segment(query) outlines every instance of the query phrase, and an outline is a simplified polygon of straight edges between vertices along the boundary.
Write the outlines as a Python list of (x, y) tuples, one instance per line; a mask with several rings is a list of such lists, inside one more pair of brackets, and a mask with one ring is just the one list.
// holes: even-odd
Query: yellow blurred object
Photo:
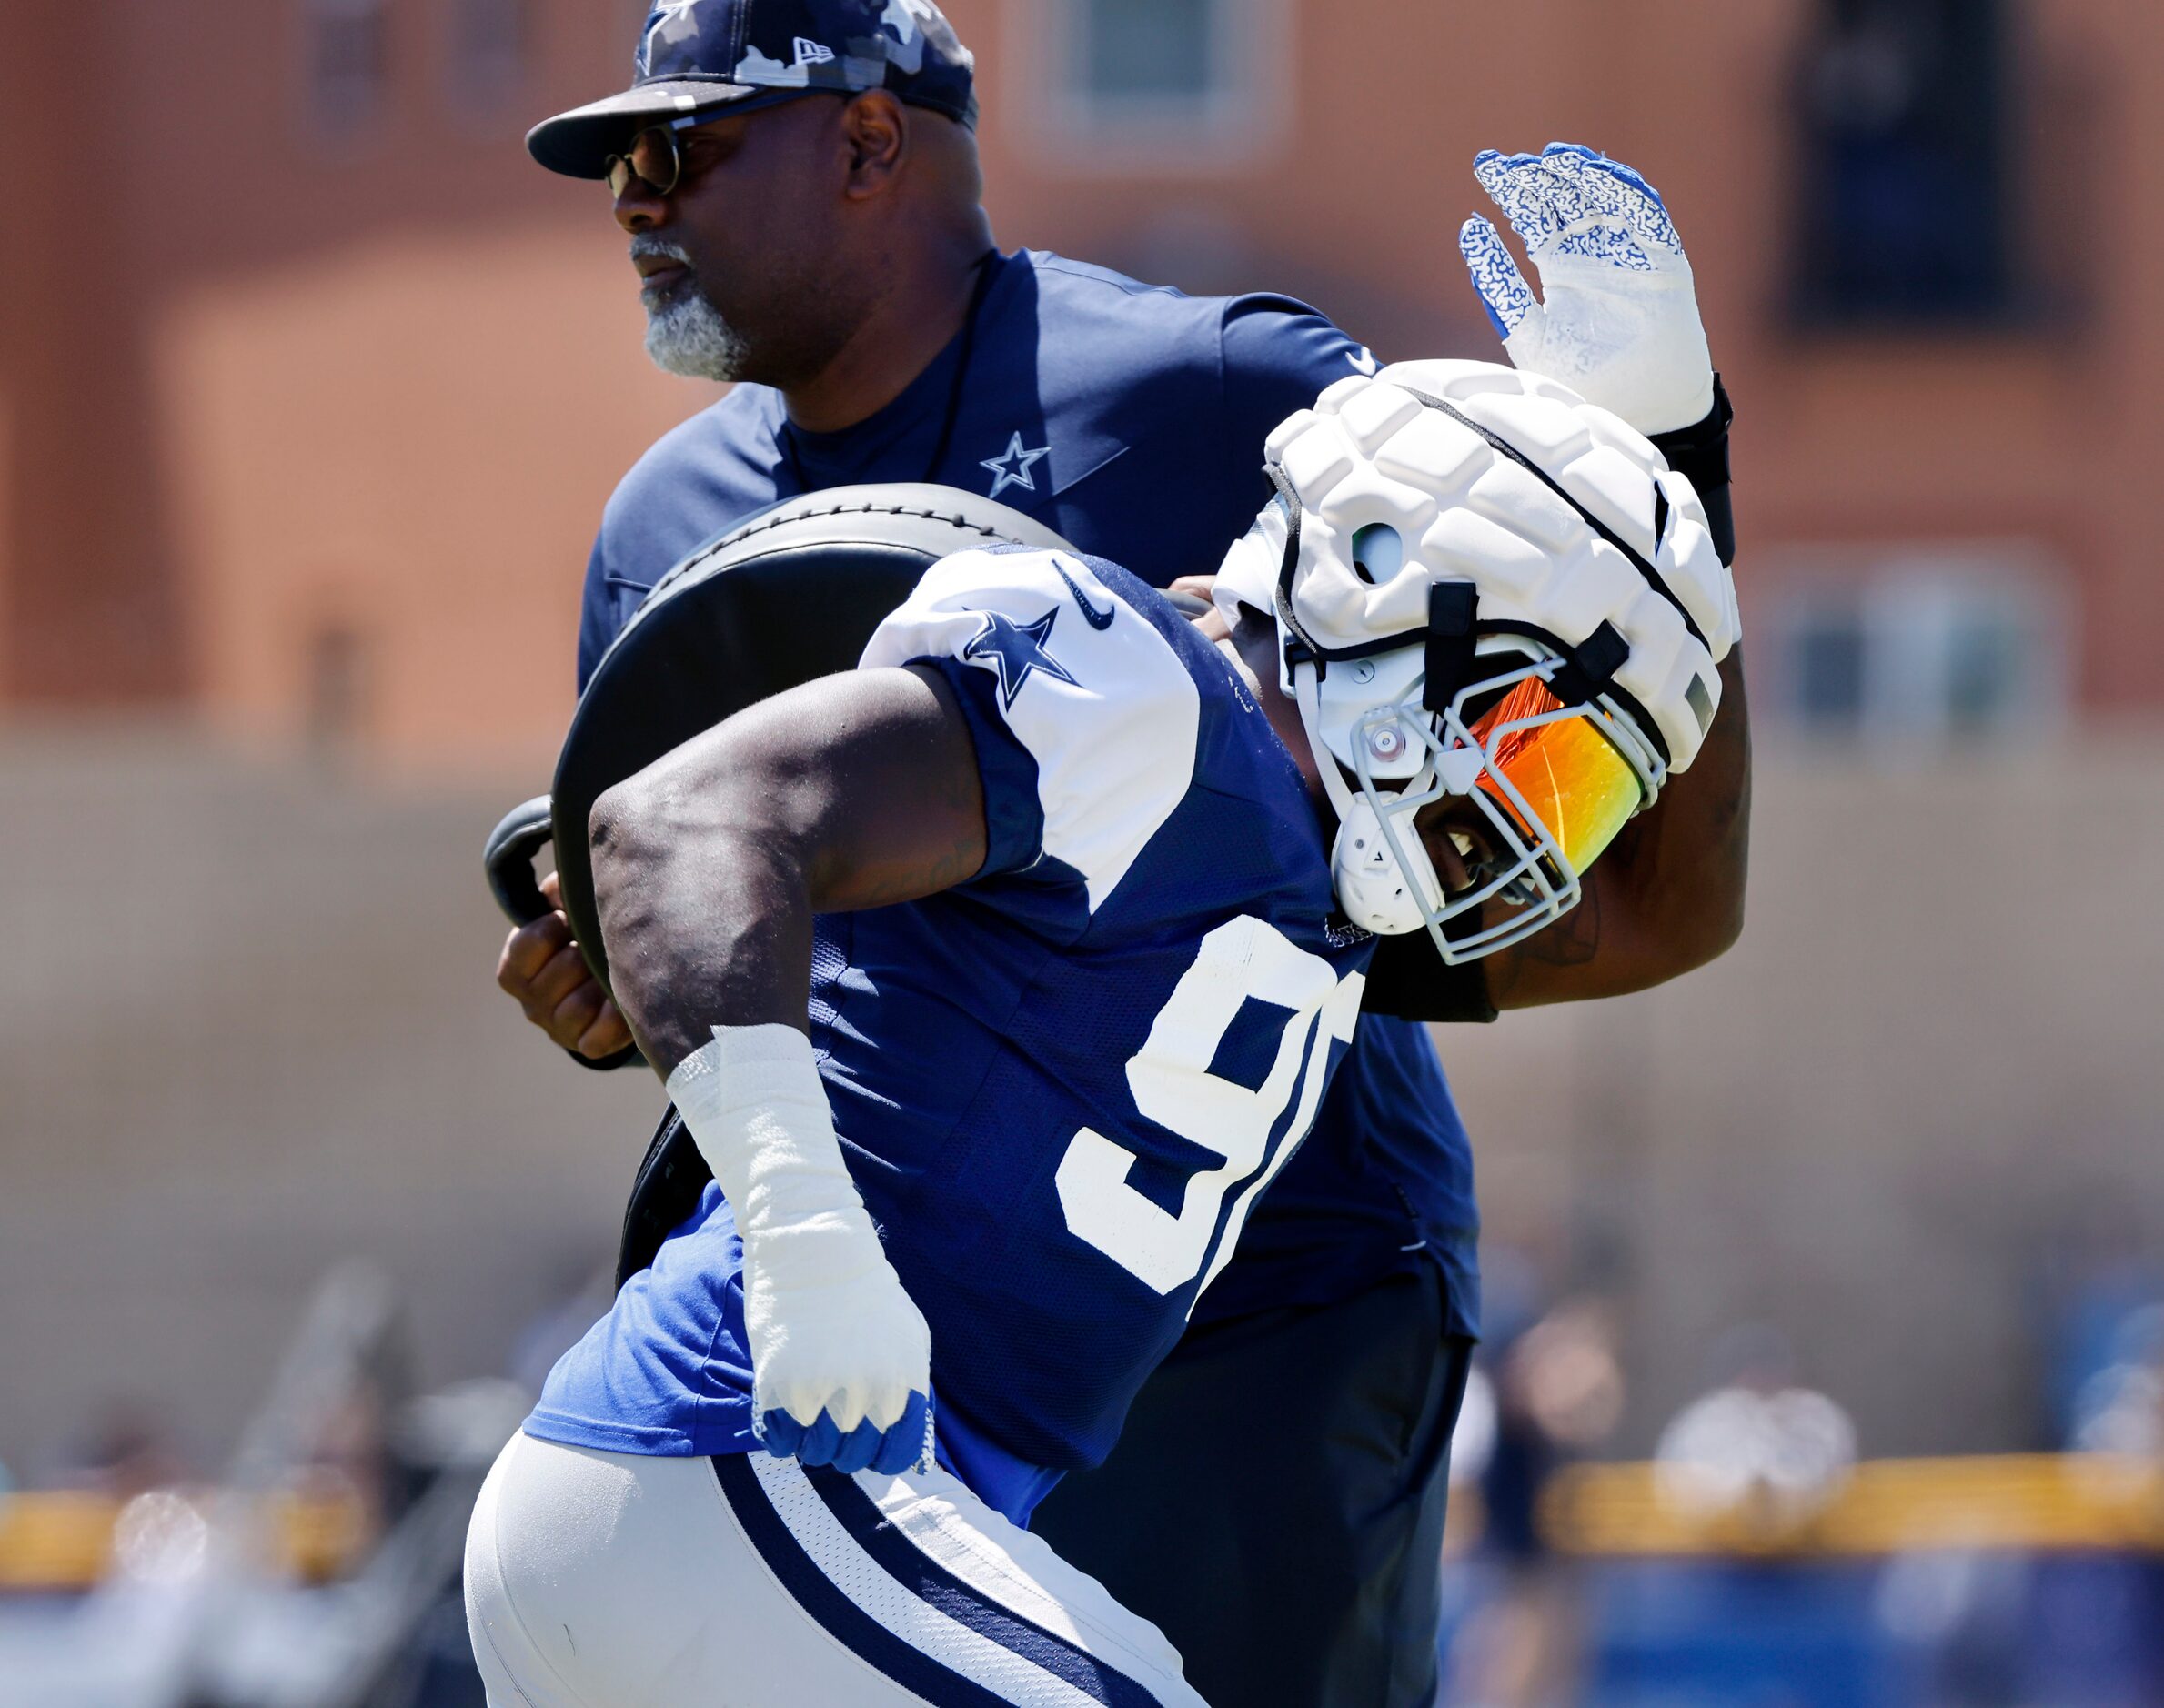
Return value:
[[(112, 1567), (116, 1527), (124, 1503), (104, 1494), (78, 1492), (41, 1492), (0, 1497), (0, 1593), (82, 1592), (97, 1585)], [(270, 1498), (261, 1534), (272, 1569), (310, 1584), (336, 1580), (357, 1567), (375, 1540), (376, 1530), (366, 1502), (353, 1494), (293, 1493)]]
[(1560, 1551), (1582, 1555), (1788, 1554), (1868, 1555), (1935, 1549), (2164, 1552), (2164, 1466), (2148, 1460), (2101, 1455), (2012, 1455), (1868, 1462), (1859, 1465), (1826, 1506), (1800, 1522), (1781, 1522), (1747, 1497), (1717, 1512), (1691, 1508), (1666, 1494), (1654, 1463), (1579, 1466), (1558, 1475), (1542, 1498), (1539, 1518), (1544, 1535)]
[(110, 1554), (114, 1528), (122, 1502), (102, 1494), (65, 1492), (15, 1495), (0, 1499), (0, 1591), (21, 1592), (86, 1588), (104, 1576)]
[(367, 1502), (355, 1493), (309, 1493), (287, 1496), (274, 1507), (268, 1540), (277, 1554), (277, 1564), (305, 1582), (320, 1583), (342, 1577), (359, 1564), (377, 1539), (377, 1528)]

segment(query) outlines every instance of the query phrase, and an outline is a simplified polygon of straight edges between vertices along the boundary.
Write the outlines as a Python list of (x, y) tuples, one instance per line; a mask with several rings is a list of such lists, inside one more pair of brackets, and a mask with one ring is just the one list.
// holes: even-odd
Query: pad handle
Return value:
[(523, 803), (506, 815), (489, 834), (484, 849), (484, 862), (490, 889), (499, 908), (516, 926), (528, 925), (555, 910), (542, 894), (533, 867), (534, 857), (553, 839), (552, 798), (544, 794)]

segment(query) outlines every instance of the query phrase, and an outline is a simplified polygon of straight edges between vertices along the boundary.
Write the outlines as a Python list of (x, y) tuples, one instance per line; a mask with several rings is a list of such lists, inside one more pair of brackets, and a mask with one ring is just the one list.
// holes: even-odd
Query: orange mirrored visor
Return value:
[[(1598, 711), (1513, 730), (1508, 725), (1561, 710), (1561, 704), (1540, 679), (1530, 678), (1510, 688), (1502, 699), (1473, 726), (1472, 733), (1492, 754), (1494, 769), (1503, 774), (1541, 821), (1574, 871), (1584, 873), (1640, 806), (1642, 791), (1638, 777), (1616, 748), (1597, 729)], [(1522, 811), (1485, 773), (1478, 784), (1510, 817), (1522, 822)], [(1491, 747), (1491, 734), (1505, 731)]]

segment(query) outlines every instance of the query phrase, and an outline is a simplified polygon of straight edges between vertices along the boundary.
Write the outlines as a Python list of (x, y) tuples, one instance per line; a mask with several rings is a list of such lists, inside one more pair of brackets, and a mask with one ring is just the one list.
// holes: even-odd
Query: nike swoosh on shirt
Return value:
[(1055, 559), (1053, 567), (1072, 595), (1085, 621), (1094, 629), (1102, 631), (1109, 628), (1114, 619), (1116, 611), (1114, 608), (1098, 608), (1093, 606), (1075, 581)]

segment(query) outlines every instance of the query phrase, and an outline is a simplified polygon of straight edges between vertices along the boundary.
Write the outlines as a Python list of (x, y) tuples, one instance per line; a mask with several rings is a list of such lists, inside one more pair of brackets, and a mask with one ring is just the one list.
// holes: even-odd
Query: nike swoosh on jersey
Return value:
[(1101, 609), (1093, 606), (1075, 581), (1055, 559), (1052, 566), (1073, 597), (1085, 621), (1094, 629), (1102, 631), (1109, 628), (1114, 619), (1116, 608), (1110, 607)]

